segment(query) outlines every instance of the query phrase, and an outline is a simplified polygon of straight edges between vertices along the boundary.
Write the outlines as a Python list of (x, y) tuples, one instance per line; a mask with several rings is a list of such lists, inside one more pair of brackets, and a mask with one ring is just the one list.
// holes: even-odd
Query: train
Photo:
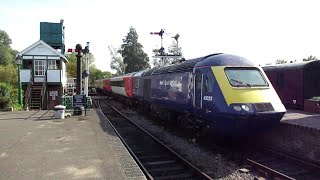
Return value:
[(296, 63), (282, 64), (274, 66), (266, 66), (262, 67), (269, 79), (273, 85), (276, 91), (286, 108), (294, 109), (305, 110), (305, 101), (314, 97), (320, 97), (320, 78), (319, 80), (320, 72), (320, 63), (319, 59), (314, 61), (298, 62)]
[(184, 61), (180, 63), (164, 67), (150, 69), (137, 72), (104, 79), (97, 80), (98, 89), (104, 93), (125, 99), (129, 104), (142, 109), (158, 117), (163, 121), (176, 124), (179, 126), (194, 126), (200, 134), (213, 134), (220, 137), (227, 138), (240, 137), (254, 133), (258, 133), (265, 129), (279, 124), (286, 111), (284, 106), (262, 68), (245, 58), (236, 55), (220, 53), (205, 56)]

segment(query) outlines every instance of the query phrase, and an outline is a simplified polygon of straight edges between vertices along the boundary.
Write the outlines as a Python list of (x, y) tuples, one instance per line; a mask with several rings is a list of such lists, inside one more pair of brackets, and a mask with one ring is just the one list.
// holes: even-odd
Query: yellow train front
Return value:
[(286, 111), (285, 108), (270, 82), (262, 69), (246, 59), (238, 56), (223, 54), (217, 54), (205, 58), (197, 63), (193, 68), (194, 84), (193, 113), (202, 119), (206, 120), (207, 126), (211, 131), (223, 136), (232, 136), (245, 135), (253, 133), (258, 133), (265, 129), (278, 124)]

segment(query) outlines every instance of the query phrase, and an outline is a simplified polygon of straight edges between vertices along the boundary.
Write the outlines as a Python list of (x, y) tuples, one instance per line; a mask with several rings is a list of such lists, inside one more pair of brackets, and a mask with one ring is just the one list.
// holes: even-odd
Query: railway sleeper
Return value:
[(184, 167), (180, 165), (175, 165), (177, 166), (165, 167), (160, 167), (152, 168), (149, 170), (147, 171), (150, 173), (156, 175), (163, 175), (164, 172), (169, 174), (169, 173), (173, 171), (176, 172), (185, 170), (185, 167)]
[(188, 178), (192, 179), (193, 175), (192, 177), (192, 174), (188, 173), (184, 173), (184, 174), (171, 175), (165, 176), (154, 177), (155, 180), (164, 180), (171, 179), (169, 180), (178, 179), (182, 179), (184, 180)]
[(189, 174), (188, 170), (184, 168), (178, 167), (165, 167), (163, 168), (158, 168), (158, 171), (154, 171), (152, 168), (153, 171), (149, 171), (149, 173), (153, 176), (172, 176), (182, 174)]
[(170, 160), (172, 159), (168, 160), (163, 160), (159, 161), (147, 162), (144, 164), (147, 166), (155, 166), (168, 165), (176, 163), (176, 160)]
[(170, 157), (169, 155), (164, 154), (160, 154), (158, 155), (149, 155), (141, 156), (140, 155), (139, 160), (143, 161), (141, 160), (153, 160), (162, 158), (163, 159)]

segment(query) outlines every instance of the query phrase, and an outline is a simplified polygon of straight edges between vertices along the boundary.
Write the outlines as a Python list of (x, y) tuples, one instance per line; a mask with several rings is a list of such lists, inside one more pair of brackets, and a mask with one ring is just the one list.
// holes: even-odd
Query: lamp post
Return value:
[(20, 67), (22, 64), (22, 57), (23, 56), (17, 55), (16, 59), (16, 63), (18, 67), (18, 101), (21, 106), (22, 104), (22, 94), (21, 96), (22, 92), (21, 94), (22, 90), (20, 76)]

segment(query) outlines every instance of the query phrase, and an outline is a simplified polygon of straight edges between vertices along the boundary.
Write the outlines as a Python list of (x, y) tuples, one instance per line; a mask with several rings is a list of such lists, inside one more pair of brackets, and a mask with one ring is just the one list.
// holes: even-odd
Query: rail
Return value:
[(269, 177), (274, 178), (278, 178), (286, 180), (303, 179), (318, 179), (320, 176), (320, 167), (317, 165), (287, 155), (270, 149), (268, 148), (257, 151), (255, 155), (246, 159), (246, 163), (254, 168), (262, 171), (266, 173)]
[[(178, 154), (174, 151), (141, 127), (135, 123), (130, 119), (112, 106), (112, 105), (105, 101), (103, 101), (105, 104), (122, 117), (125, 121), (120, 122), (120, 120), (113, 121), (110, 119), (106, 118), (108, 122), (118, 135), (121, 140), (127, 148), (130, 153), (139, 165), (142, 170), (149, 179), (158, 179), (186, 178), (207, 179), (213, 179)], [(127, 122), (124, 124), (131, 124), (136, 130), (128, 130), (128, 126), (122, 127), (123, 122)], [(97, 107), (102, 110), (99, 99)], [(137, 139), (144, 139), (143, 143)], [(130, 149), (131, 145), (133, 145), (135, 149)], [(124, 129), (127, 130), (124, 132), (120, 132)], [(107, 117), (110, 117), (109, 113)]]

